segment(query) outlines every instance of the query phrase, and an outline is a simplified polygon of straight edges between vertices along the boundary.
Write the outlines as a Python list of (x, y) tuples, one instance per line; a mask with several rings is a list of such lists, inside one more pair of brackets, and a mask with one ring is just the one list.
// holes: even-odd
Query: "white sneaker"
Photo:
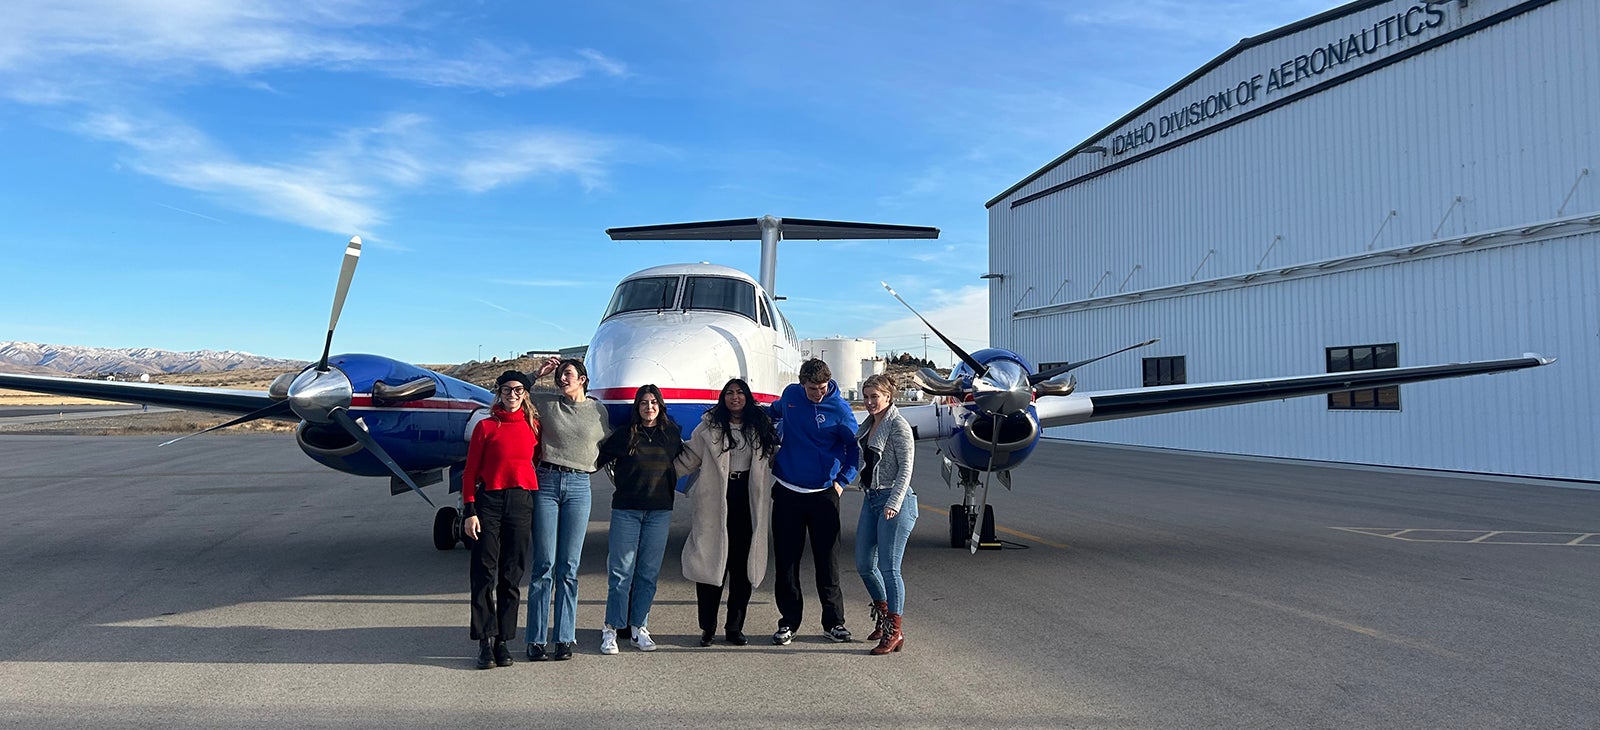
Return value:
[(657, 646), (650, 636), (648, 630), (644, 627), (638, 627), (633, 630), (634, 634), (631, 643), (641, 651), (649, 652), (656, 650)]
[(617, 630), (607, 625), (602, 630), (600, 652), (605, 655), (614, 655), (619, 653), (617, 639)]

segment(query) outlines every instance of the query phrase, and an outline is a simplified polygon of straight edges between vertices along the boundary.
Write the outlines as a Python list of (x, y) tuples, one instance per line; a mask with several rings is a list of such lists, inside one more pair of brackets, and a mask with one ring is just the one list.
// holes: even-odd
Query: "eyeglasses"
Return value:
[(525, 388), (521, 387), (503, 387), (499, 389), (499, 393), (506, 395), (518, 395), (526, 392)]

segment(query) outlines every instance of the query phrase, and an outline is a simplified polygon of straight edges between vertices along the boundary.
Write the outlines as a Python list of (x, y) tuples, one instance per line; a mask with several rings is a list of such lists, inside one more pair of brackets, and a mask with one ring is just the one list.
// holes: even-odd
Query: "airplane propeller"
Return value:
[(323, 351), (316, 365), (291, 376), (287, 374), (274, 380), (269, 389), (269, 396), (278, 402), (223, 424), (165, 442), (163, 446), (193, 436), (263, 418), (291, 412), (306, 422), (321, 425), (337, 425), (360, 444), (430, 506), (435, 506), (410, 476), (378, 443), (359, 420), (349, 415), (348, 410), (353, 400), (354, 388), (347, 374), (329, 363), (332, 339), (360, 256), (362, 242), (359, 236), (353, 236), (347, 244), (336, 289)]

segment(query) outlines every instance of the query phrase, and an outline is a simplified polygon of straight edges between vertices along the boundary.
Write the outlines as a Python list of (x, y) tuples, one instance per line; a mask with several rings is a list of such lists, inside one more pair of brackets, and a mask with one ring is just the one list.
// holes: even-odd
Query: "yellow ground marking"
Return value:
[[(1600, 533), (1594, 532), (1480, 530), (1416, 528), (1364, 528), (1336, 526), (1329, 528), (1364, 535), (1409, 542), (1514, 545), (1600, 547)], [(1551, 539), (1517, 539), (1517, 536), (1551, 536)]]
[[(1003, 533), (1015, 537), (1036, 542), (1051, 547), (1064, 550), (1073, 549), (1066, 544), (1056, 543), (1034, 535), (996, 525), (996, 532)], [(949, 512), (935, 507), (919, 505), (919, 509), (925, 509), (948, 518)]]

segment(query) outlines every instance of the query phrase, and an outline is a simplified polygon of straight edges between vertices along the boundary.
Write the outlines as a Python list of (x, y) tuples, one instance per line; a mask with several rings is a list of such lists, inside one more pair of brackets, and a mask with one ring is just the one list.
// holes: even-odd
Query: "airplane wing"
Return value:
[(1060, 426), (1304, 396), (1318, 395), (1354, 389), (1390, 386), (1432, 380), (1508, 371), (1551, 364), (1555, 359), (1528, 353), (1520, 358), (1440, 365), (1418, 366), (1224, 382), (1176, 385), (1094, 392), (1079, 392), (1068, 396), (1039, 398), (1036, 409), (1042, 427)]
[[(937, 238), (940, 230), (934, 227), (833, 221), (793, 218), (781, 218), (782, 238), (788, 240), (899, 239)], [(762, 240), (760, 218), (745, 218), (717, 221), (611, 228), (605, 231), (612, 240)]]
[[(203, 411), (235, 415), (247, 415), (281, 402), (273, 399), (265, 391), (177, 386), (146, 383), (132, 383), (85, 379), (0, 373), (0, 387), (31, 392)], [(275, 416), (284, 420), (300, 420), (285, 408), (283, 414)]]

